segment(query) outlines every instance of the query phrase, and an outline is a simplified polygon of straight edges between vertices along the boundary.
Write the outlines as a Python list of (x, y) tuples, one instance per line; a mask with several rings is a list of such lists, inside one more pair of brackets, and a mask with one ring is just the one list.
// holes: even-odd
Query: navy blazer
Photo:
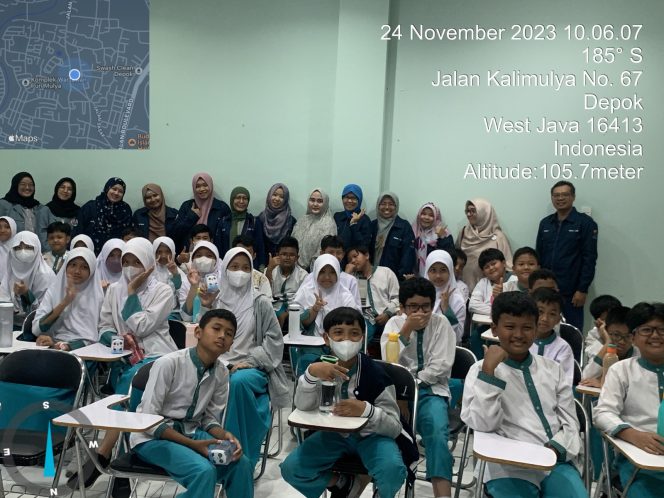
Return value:
[[(143, 238), (149, 238), (149, 212), (148, 208), (144, 207), (135, 211), (133, 215), (133, 223), (134, 227), (140, 234)], [(173, 229), (178, 213), (176, 209), (166, 206), (165, 223), (166, 236), (167, 236), (173, 239)], [(174, 259), (177, 255), (173, 255)]]
[[(240, 235), (247, 235), (252, 237), (254, 242), (254, 249), (256, 256), (253, 266), (257, 269), (262, 266), (267, 265), (263, 235), (263, 225), (259, 218), (247, 213), (245, 221)], [(231, 248), (230, 234), (232, 221), (232, 215), (230, 214), (220, 220), (213, 235), (212, 240), (217, 247), (221, 258), (225, 256), (226, 252)]]
[(368, 249), (371, 243), (372, 233), (371, 220), (366, 214), (361, 217), (358, 222), (351, 226), (350, 223), (350, 218), (347, 217), (345, 211), (334, 213), (334, 219), (337, 226), (337, 235), (342, 241), (344, 245), (344, 249), (347, 253), (351, 248), (363, 246)]
[(403, 275), (416, 273), (416, 254), (414, 246), (414, 233), (410, 224), (403, 219), (397, 216), (393, 225), (388, 234), (380, 261), (376, 262), (374, 257), (377, 233), (378, 229), (378, 221), (374, 219), (371, 223), (372, 229), (372, 236), (370, 245), (371, 259), (374, 265), (386, 266), (392, 270), (400, 281), (404, 279)]
[[(191, 208), (194, 203), (193, 198), (184, 202), (180, 208), (175, 222), (173, 228), (173, 236), (176, 246), (176, 251), (179, 252), (188, 244), (191, 230), (198, 222), (198, 216), (193, 212)], [(230, 214), (230, 208), (224, 201), (214, 198), (208, 217), (207, 225), (210, 230), (211, 236), (215, 233), (218, 222), (225, 216)]]

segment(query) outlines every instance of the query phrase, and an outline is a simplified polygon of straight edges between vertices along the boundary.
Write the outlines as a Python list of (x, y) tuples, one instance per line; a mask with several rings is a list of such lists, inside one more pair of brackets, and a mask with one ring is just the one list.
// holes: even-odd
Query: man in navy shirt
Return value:
[(597, 247), (598, 227), (591, 217), (583, 213), (579, 213), (573, 206), (575, 199), (575, 187), (571, 182), (559, 181), (551, 189), (551, 199), (556, 212), (540, 220), (536, 243), (536, 248), (539, 255), (542, 267), (552, 270), (556, 276), (560, 292), (564, 299), (563, 314), (567, 322), (583, 331), (583, 310), (589, 287), (594, 278), (597, 255)]

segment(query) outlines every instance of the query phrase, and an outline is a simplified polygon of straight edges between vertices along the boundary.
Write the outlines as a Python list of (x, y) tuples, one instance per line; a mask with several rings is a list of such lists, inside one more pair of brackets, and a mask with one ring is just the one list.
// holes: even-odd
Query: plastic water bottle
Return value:
[[(319, 411), (324, 414), (329, 414), (332, 410), (334, 406), (340, 399), (340, 385), (337, 379), (330, 381), (321, 379), (320, 384)], [(327, 355), (320, 356), (321, 361), (335, 364), (338, 363), (338, 357)]]
[(13, 303), (7, 303), (0, 303), (0, 347), (11, 347), (13, 343), (13, 327), (14, 307)]
[(219, 443), (208, 446), (208, 458), (214, 465), (227, 465), (231, 462), (233, 453), (235, 452), (237, 448), (236, 444), (228, 440), (223, 440)]
[(392, 332), (388, 334), (388, 341), (386, 345), (386, 361), (390, 363), (395, 363), (395, 364), (399, 362), (400, 351), (399, 342), (398, 344), (399, 334), (396, 332)]
[(295, 339), (301, 336), (300, 322), (302, 309), (299, 304), (290, 304), (288, 308), (288, 324), (289, 336), (291, 339)]
[(607, 347), (607, 351), (603, 359), (602, 366), (603, 371), (601, 382), (603, 386), (609, 368), (620, 360), (617, 354), (617, 350), (615, 345), (609, 344)]
[(658, 417), (657, 432), (660, 436), (664, 437), (664, 395), (661, 402), (658, 413)]

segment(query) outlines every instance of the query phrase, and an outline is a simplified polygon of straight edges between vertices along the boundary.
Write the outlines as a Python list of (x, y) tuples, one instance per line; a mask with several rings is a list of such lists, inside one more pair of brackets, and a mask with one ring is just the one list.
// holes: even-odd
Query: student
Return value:
[(78, 225), (78, 215), (81, 207), (75, 203), (76, 195), (76, 183), (72, 178), (64, 177), (57, 182), (54, 188), (54, 193), (51, 201), (46, 204), (56, 220), (67, 224), (72, 228)]
[(298, 240), (300, 248), (298, 264), (308, 271), (312, 268), (313, 262), (319, 252), (320, 243), (324, 236), (329, 235), (336, 235), (336, 225), (332, 217), (329, 212), (329, 196), (321, 189), (318, 188), (313, 190), (309, 196), (306, 215), (295, 223), (292, 236)]
[(99, 276), (102, 287), (105, 290), (112, 284), (122, 279), (122, 254), (126, 246), (125, 242), (120, 239), (114, 238), (107, 241), (102, 248), (97, 259), (97, 272)]
[(603, 345), (603, 341), (600, 332), (601, 327), (604, 325), (609, 311), (614, 308), (622, 306), (621, 302), (615, 297), (611, 295), (599, 295), (590, 303), (589, 310), (594, 320), (594, 327), (587, 332), (585, 339), (584, 355), (585, 353), (587, 362), (588, 363), (596, 356)]
[(7, 270), (9, 255), (11, 251), (11, 240), (16, 233), (16, 223), (10, 216), (2, 216), (0, 219), (0, 283), (2, 280)]
[[(664, 437), (657, 435), (658, 413), (664, 392), (662, 377), (664, 370), (664, 303), (658, 302), (650, 303), (642, 302), (635, 305), (627, 315), (626, 319), (628, 328), (632, 332), (634, 344), (640, 352), (641, 357), (633, 357), (617, 363), (609, 369), (596, 407), (593, 411), (594, 424), (596, 428), (612, 436), (626, 441), (651, 454), (664, 455)], [(639, 469), (629, 489), (627, 498), (654, 498), (660, 496), (664, 482), (664, 473)], [(635, 469), (620, 453), (615, 462), (623, 488), (630, 481)]]
[(420, 207), (415, 220), (412, 224), (413, 231), (415, 236), (415, 247), (417, 258), (417, 275), (426, 278), (425, 268), (428, 254), (435, 250), (444, 250), (451, 254), (454, 249), (454, 243), (453, 238), (443, 221), (439, 208), (434, 203), (430, 202)]
[(335, 256), (328, 254), (323, 254), (315, 260), (311, 278), (306, 278), (294, 297), (292, 302), (301, 306), (301, 323), (310, 335), (317, 335), (322, 337), (324, 333), (323, 321), (326, 314), (339, 307), (352, 307), (358, 310), (362, 309), (356, 302), (352, 294), (340, 281), (340, 272), (339, 261)]
[(398, 333), (400, 350), (399, 363), (407, 368), (418, 379), (419, 391), (416, 425), (426, 449), (426, 479), (431, 481), (434, 497), (450, 497), (453, 459), (448, 447), (448, 408), (451, 394), (448, 384), (455, 355), (456, 336), (448, 320), (442, 315), (432, 313), (436, 298), (436, 290), (432, 283), (421, 277), (416, 277), (402, 283), (399, 292), (399, 300), (402, 314), (392, 317), (386, 325), (381, 340), (382, 358), (386, 359), (385, 348), (390, 333)]
[(503, 292), (493, 301), (491, 330), (500, 339), (500, 345), (490, 345), (483, 360), (472, 366), (465, 380), (461, 417), (474, 431), (489, 432), (520, 441), (546, 446), (556, 453), (559, 461), (551, 472), (541, 471), (488, 462), (483, 483), (488, 493), (494, 498), (531, 497), (563, 497), (576, 498), (589, 497), (579, 473), (579, 456), (582, 448), (572, 391), (560, 365), (550, 359), (529, 353), (529, 349), (535, 338), (539, 313), (536, 305), (530, 296), (521, 292)]
[(99, 251), (108, 240), (114, 238), (122, 238), (123, 231), (132, 226), (132, 209), (123, 199), (126, 192), (126, 184), (121, 178), (113, 177), (106, 182), (102, 191), (96, 198), (85, 203), (79, 213), (79, 222), (74, 231), (73, 235), (86, 234), (93, 240), (95, 248)]
[(66, 351), (73, 350), (97, 342), (98, 338), (98, 323), (104, 294), (96, 272), (96, 258), (91, 250), (84, 248), (77, 248), (69, 251), (67, 259), (62, 270), (57, 276), (53, 285), (48, 288), (38, 308), (33, 321), (32, 332), (37, 338), (37, 345), (53, 347)]
[[(255, 292), (263, 295), (272, 301), (272, 290), (270, 282), (266, 275), (262, 272), (256, 269), (252, 269), (252, 282)], [(250, 254), (252, 258), (252, 265), (257, 263), (257, 256), (255, 249), (256, 244), (251, 235), (246, 234), (236, 236), (232, 242), (232, 247), (241, 247), (247, 250)]]
[(152, 243), (154, 252), (156, 265), (155, 266), (154, 275), (157, 281), (168, 284), (172, 291), (175, 298), (174, 312), (179, 313), (180, 304), (178, 299), (179, 291), (183, 283), (186, 279), (186, 275), (178, 267), (174, 260), (175, 254), (175, 245), (173, 240), (169, 237), (157, 237)]
[(369, 343), (374, 338), (379, 339), (388, 320), (399, 312), (399, 302), (398, 298), (399, 284), (397, 277), (389, 268), (381, 266), (375, 266), (371, 264), (368, 247), (353, 247), (348, 252), (349, 270), (358, 280), (359, 287), (363, 288), (361, 295), (366, 295), (366, 306), (363, 310), (367, 324), (367, 334)]
[(212, 178), (209, 174), (200, 172), (194, 175), (192, 181), (193, 199), (186, 201), (181, 205), (173, 230), (173, 238), (178, 248), (183, 248), (186, 242), (186, 237), (190, 235), (193, 227), (198, 224), (202, 224), (207, 225), (211, 234), (215, 233), (219, 221), (230, 213), (230, 208), (226, 203), (214, 197), (214, 186)]
[(49, 246), (51, 250), (42, 254), (43, 258), (56, 275), (58, 273), (67, 257), (68, 251), (67, 251), (71, 238), (71, 226), (65, 223), (57, 221), (50, 224), (47, 228), (47, 238)]
[(376, 265), (389, 267), (397, 276), (400, 281), (414, 274), (416, 262), (413, 231), (409, 223), (398, 216), (399, 206), (399, 200), (395, 193), (385, 192), (378, 197), (377, 204), (377, 219), (372, 221), (372, 239), (369, 247), (371, 251), (371, 259)]
[(605, 317), (604, 323), (600, 327), (600, 337), (602, 342), (602, 346), (595, 356), (586, 364), (583, 370), (583, 379), (580, 384), (595, 387), (601, 387), (601, 378), (603, 373), (602, 364), (607, 351), (607, 346), (610, 344), (615, 346), (619, 360), (622, 360), (634, 357), (640, 357), (639, 349), (633, 346), (633, 337), (627, 323), (627, 316), (630, 312), (630, 308), (622, 306), (617, 306), (609, 310)]
[(228, 251), (221, 264), (222, 285), (212, 307), (231, 310), (237, 318), (237, 330), (231, 349), (221, 357), (230, 367), (230, 391), (225, 426), (238, 437), (253, 469), (259, 458), (261, 445), (269, 429), (271, 421), (270, 404), (277, 410), (290, 404), (289, 393), (286, 376), (281, 363), (283, 354), (283, 336), (269, 299), (259, 294), (254, 294), (251, 278), (252, 262), (250, 253), (243, 248), (237, 247)]
[(153, 241), (157, 238), (166, 236), (173, 237), (173, 231), (178, 212), (175, 208), (167, 206), (163, 191), (159, 185), (152, 183), (148, 183), (142, 189), (142, 196), (144, 207), (137, 209), (133, 215), (133, 225), (138, 235)]
[(476, 285), (471, 295), (469, 305), (469, 311), (472, 313), (477, 313), (485, 315), (491, 315), (491, 306), (492, 300), (503, 291), (503, 287), (512, 275), (506, 269), (506, 262), (505, 257), (501, 251), (497, 249), (490, 248), (481, 253), (478, 262), (484, 276)]
[(554, 273), (550, 270), (543, 268), (534, 271), (530, 274), (528, 278), (528, 282), (529, 292), (531, 293), (541, 287), (545, 287), (558, 291), (558, 286), (556, 277)]
[(198, 224), (193, 227), (189, 236), (189, 243), (183, 247), (182, 251), (177, 255), (177, 262), (184, 273), (187, 275), (190, 269), (189, 265), (191, 258), (191, 252), (198, 242), (203, 241), (211, 242), (212, 239), (209, 227), (204, 224)]
[(221, 270), (221, 260), (216, 246), (210, 242), (204, 240), (197, 243), (190, 255), (189, 272), (178, 293), (178, 300), (181, 304), (180, 314), (184, 321), (197, 323), (203, 312), (202, 306), (209, 308), (217, 297), (218, 291), (207, 292), (207, 275), (214, 275), (219, 286), (224, 285)]
[(461, 295), (456, 289), (456, 282), (452, 258), (446, 251), (440, 250), (434, 250), (427, 256), (424, 270), (426, 279), (433, 283), (436, 290), (436, 298), (433, 311), (435, 313), (444, 315), (449, 321), (456, 335), (456, 339), (457, 344), (461, 342), (463, 335), (466, 318), (466, 305), (465, 301)]
[(463, 270), (467, 262), (467, 255), (460, 249), (456, 248), (449, 254), (453, 257), (454, 263), (454, 271), (455, 277), (457, 284), (457, 289), (460, 293), (466, 302), (468, 301), (470, 296), (470, 292), (468, 287), (462, 279)]
[(28, 313), (38, 307), (41, 300), (49, 287), (55, 281), (55, 274), (41, 256), (41, 247), (38, 236), (32, 232), (22, 231), (16, 234), (9, 243), (10, 249), (7, 261), (6, 272), (3, 277), (0, 286), (0, 301), (14, 303), (15, 325), (20, 326)]
[(137, 229), (132, 226), (129, 227), (124, 229), (121, 234), (121, 238), (125, 243), (134, 238), (142, 237), (142, 236)]
[(540, 268), (538, 255), (536, 251), (530, 247), (525, 246), (520, 248), (514, 253), (513, 260), (513, 272), (517, 279), (506, 281), (503, 287), (503, 291), (514, 291), (529, 292), (529, 277), (532, 273)]
[(79, 234), (71, 239), (70, 244), (71, 249), (82, 247), (88, 248), (90, 250), (94, 253), (95, 251), (94, 247), (94, 243), (90, 237), (84, 234)]
[(540, 355), (555, 361), (560, 364), (569, 386), (573, 386), (574, 370), (574, 354), (570, 345), (556, 333), (555, 327), (560, 324), (563, 303), (560, 294), (550, 288), (539, 288), (530, 295), (536, 303), (539, 313), (536, 338), (529, 350), (534, 355)]
[(344, 210), (334, 214), (334, 218), (337, 228), (337, 234), (341, 240), (345, 248), (357, 246), (364, 246), (369, 247), (371, 240), (371, 221), (362, 207), (363, 195), (361, 187), (355, 184), (348, 184), (343, 188), (341, 197)]
[(362, 485), (360, 480), (351, 475), (335, 475), (329, 470), (339, 458), (358, 456), (374, 480), (377, 490), (381, 497), (394, 497), (404, 482), (407, 472), (395, 440), (403, 430), (394, 386), (390, 378), (376, 362), (360, 352), (363, 344), (365, 323), (360, 312), (352, 308), (342, 307), (334, 310), (324, 318), (324, 340), (340, 361), (336, 364), (320, 362), (312, 363), (298, 380), (294, 403), (296, 408), (303, 410), (316, 410), (318, 406), (318, 380), (343, 380), (341, 400), (333, 407), (333, 414), (340, 416), (352, 416), (368, 418), (368, 422), (359, 433), (343, 434), (333, 432), (317, 431), (305, 439), (280, 465), (283, 479), (308, 498), (320, 497), (327, 487), (331, 492), (331, 496), (359, 496)]
[(231, 193), (230, 200), (231, 212), (219, 221), (213, 236), (213, 240), (217, 247), (222, 258), (231, 247), (235, 247), (235, 240), (239, 235), (250, 237), (253, 241), (253, 250), (256, 254), (254, 263), (257, 269), (263, 269), (267, 263), (267, 259), (264, 248), (263, 231), (262, 221), (257, 217), (248, 212), (248, 208), (250, 200), (250, 192), (244, 187), (235, 187)]
[[(220, 357), (231, 347), (237, 326), (235, 317), (229, 310), (211, 310), (204, 315), (194, 333), (198, 341), (195, 347), (170, 353), (155, 361), (152, 367), (143, 397), (136, 411), (140, 413), (160, 415), (166, 419), (160, 425), (144, 433), (131, 433), (130, 445), (135, 453), (144, 461), (163, 468), (170, 476), (188, 490), (178, 496), (201, 498), (214, 498), (215, 483), (223, 483), (226, 495), (230, 498), (253, 497), (252, 468), (237, 438), (221, 426), (221, 415), (226, 406), (226, 395), (229, 388), (228, 371)], [(214, 465), (208, 459), (208, 446), (228, 439), (238, 447), (228, 465)]]
[(284, 238), (290, 236), (296, 223), (296, 219), (292, 215), (289, 203), (290, 198), (289, 191), (286, 185), (282, 183), (276, 183), (269, 189), (266, 200), (264, 210), (260, 213), (258, 217), (263, 225), (265, 252), (269, 260), (270, 255), (274, 256), (278, 251), (278, 246)]

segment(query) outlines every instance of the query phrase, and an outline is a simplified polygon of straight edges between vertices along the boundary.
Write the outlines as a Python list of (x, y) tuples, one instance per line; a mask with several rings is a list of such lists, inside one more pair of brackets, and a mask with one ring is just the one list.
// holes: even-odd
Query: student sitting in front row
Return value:
[[(664, 455), (664, 437), (657, 434), (658, 414), (664, 391), (664, 303), (659, 302), (650, 303), (642, 302), (635, 305), (627, 315), (626, 319), (628, 328), (633, 335), (634, 345), (638, 347), (641, 357), (633, 357), (617, 363), (609, 369), (596, 407), (593, 412), (594, 425), (597, 429), (630, 443), (648, 453), (656, 455)], [(639, 470), (627, 494), (627, 498), (653, 498), (662, 496), (662, 488), (664, 484), (664, 473), (646, 470)], [(622, 485), (626, 485), (633, 475), (635, 467), (620, 454), (615, 462)]]
[(71, 225), (60, 221), (56, 221), (48, 225), (47, 230), (47, 240), (51, 250), (47, 252), (43, 253), (43, 258), (56, 275), (62, 267), (67, 256), (67, 249), (71, 239)]
[[(255, 292), (263, 295), (272, 301), (272, 291), (270, 282), (263, 272), (254, 268), (252, 271), (252, 284)], [(255, 246), (254, 238), (250, 235), (237, 235), (232, 242), (232, 247), (240, 247), (246, 249), (251, 256), (253, 266), (256, 262), (257, 254), (254, 246)]]
[(380, 366), (369, 357), (361, 353), (363, 344), (365, 323), (360, 311), (347, 307), (341, 307), (330, 312), (324, 319), (324, 341), (340, 361), (335, 364), (320, 361), (310, 364), (304, 374), (299, 377), (295, 394), (295, 407), (302, 410), (316, 410), (319, 404), (318, 381), (342, 380), (341, 399), (333, 408), (334, 415), (368, 418), (368, 424), (358, 433), (342, 434), (334, 432), (317, 431), (307, 438), (281, 464), (282, 477), (307, 498), (318, 498), (328, 487), (332, 492), (332, 496), (358, 496), (363, 484), (351, 475), (335, 475), (329, 470), (340, 457), (355, 455), (359, 457), (375, 482), (379, 495), (384, 498), (394, 497), (404, 482), (407, 472), (395, 440), (403, 431), (394, 386), (389, 377)]
[[(339, 282), (350, 291), (353, 296), (358, 307), (362, 306), (357, 279), (341, 266), (345, 258), (345, 248), (341, 239), (335, 235), (328, 235), (321, 239), (320, 248), (321, 246), (320, 253), (322, 255), (327, 254), (335, 256), (339, 262), (340, 267)], [(313, 278), (310, 275), (305, 280)]]
[(560, 364), (569, 385), (572, 386), (574, 375), (574, 355), (571, 347), (554, 329), (560, 324), (563, 301), (559, 293), (551, 289), (545, 288), (540, 288), (533, 292), (531, 296), (536, 303), (539, 312), (536, 339), (530, 348), (530, 352), (553, 360)]
[(500, 346), (494, 345), (488, 349), (483, 360), (472, 366), (465, 380), (461, 417), (473, 430), (493, 433), (516, 440), (547, 446), (556, 453), (559, 463), (549, 472), (487, 462), (484, 484), (486, 491), (494, 498), (531, 497), (555, 497), (576, 498), (589, 497), (578, 470), (581, 442), (572, 391), (560, 365), (550, 359), (530, 354), (529, 349), (535, 338), (539, 313), (535, 302), (526, 294), (519, 292), (505, 292), (493, 301), (491, 328), (500, 341)]
[(448, 408), (451, 395), (448, 384), (455, 355), (456, 335), (446, 316), (432, 313), (436, 297), (436, 290), (432, 283), (425, 279), (417, 277), (402, 282), (399, 292), (399, 298), (402, 314), (392, 317), (386, 325), (381, 340), (382, 358), (386, 359), (386, 344), (391, 332), (399, 333), (400, 354), (399, 363), (407, 368), (417, 378), (419, 387), (416, 426), (423, 439), (426, 450), (426, 477), (432, 484), (434, 497), (450, 497), (453, 460), (448, 447)]
[[(221, 355), (229, 350), (233, 342), (237, 326), (235, 317), (229, 310), (211, 310), (204, 315), (194, 333), (198, 340), (197, 347), (175, 351), (156, 360), (150, 372), (146, 388), (136, 412), (163, 416), (165, 420), (158, 426), (143, 433), (131, 433), (130, 446), (141, 459), (166, 470), (170, 476), (188, 491), (177, 496), (197, 498), (214, 498), (216, 483), (222, 483), (229, 498), (253, 497), (252, 467), (236, 437), (220, 425), (221, 416), (226, 404), (226, 396), (229, 389), (228, 370), (220, 359)], [(208, 446), (227, 439), (238, 445), (229, 465), (215, 465), (208, 460)]]
[(514, 291), (529, 292), (529, 277), (532, 273), (540, 268), (539, 257), (535, 249), (526, 246), (520, 248), (514, 253), (513, 260), (513, 272), (517, 280), (510, 280), (505, 283), (503, 287), (503, 291)]
[(601, 295), (593, 299), (589, 306), (589, 310), (594, 320), (594, 327), (587, 332), (585, 339), (584, 353), (586, 356), (586, 363), (590, 363), (602, 348), (604, 344), (600, 330), (605, 324), (608, 313), (611, 309), (622, 306), (621, 302), (615, 297), (611, 295)]
[(191, 256), (190, 252), (194, 249), (197, 244), (202, 241), (211, 242), (212, 239), (209, 227), (205, 224), (197, 224), (191, 229), (188, 243), (177, 256), (176, 260), (179, 265), (181, 270), (186, 274), (188, 274), (191, 268), (190, 264), (191, 262)]

